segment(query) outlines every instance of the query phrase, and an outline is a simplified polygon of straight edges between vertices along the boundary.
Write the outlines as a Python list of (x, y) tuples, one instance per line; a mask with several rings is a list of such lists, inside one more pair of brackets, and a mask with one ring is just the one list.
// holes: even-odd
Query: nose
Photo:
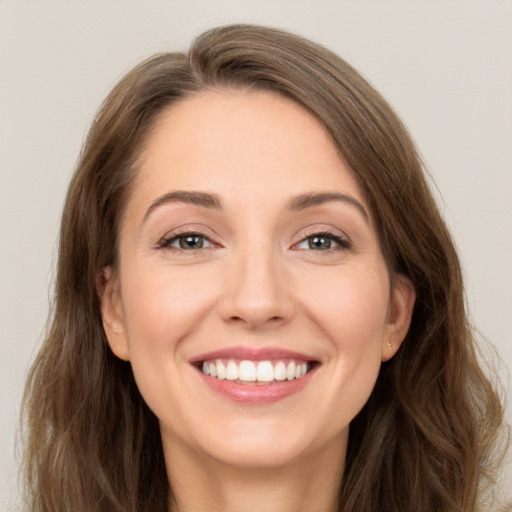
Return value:
[(236, 255), (230, 264), (226, 279), (223, 284), (223, 289), (220, 301), (220, 312), (223, 319), (231, 323), (237, 323), (250, 330), (267, 329), (287, 323), (294, 314), (294, 304), (290, 293), (291, 284), (284, 269), (279, 264), (278, 258), (268, 252), (246, 250), (243, 254)]

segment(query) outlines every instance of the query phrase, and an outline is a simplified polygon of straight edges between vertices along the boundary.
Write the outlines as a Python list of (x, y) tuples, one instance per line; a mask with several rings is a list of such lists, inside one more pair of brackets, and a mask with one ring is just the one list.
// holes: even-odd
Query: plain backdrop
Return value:
[(40, 340), (48, 309), (60, 213), (65, 191), (85, 134), (99, 104), (121, 75), (142, 59), (158, 51), (185, 49), (195, 35), (212, 26), (234, 22), (253, 22), (287, 28), (319, 41), (343, 56), (383, 93), (407, 124), (435, 180), (440, 206), (455, 236), (465, 270), (469, 308), (475, 325), (496, 347), (502, 361), (492, 358), (510, 396), (507, 371), (512, 365), (512, 337), (509, 321), (512, 316), (512, 8), (511, 0), (400, 0), (314, 1), (292, 0), (83, 1), (0, 0), (0, 217), (1, 235), (0, 262), (0, 510), (17, 510), (18, 499), (16, 477), (19, 454), (15, 444), (19, 406), (25, 375)]

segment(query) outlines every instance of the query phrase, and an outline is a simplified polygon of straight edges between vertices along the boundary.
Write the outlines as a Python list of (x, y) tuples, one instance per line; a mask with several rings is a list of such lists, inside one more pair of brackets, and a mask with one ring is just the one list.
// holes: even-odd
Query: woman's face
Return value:
[(125, 212), (120, 230), (119, 263), (115, 272), (105, 271), (108, 280), (102, 296), (103, 321), (110, 345), (118, 357), (130, 361), (140, 392), (159, 420), (165, 451), (176, 450), (238, 466), (276, 466), (313, 457), (321, 453), (345, 453), (349, 423), (368, 400), (382, 361), (392, 357), (406, 333), (414, 298), (411, 284), (399, 277), (393, 291), (367, 203), (350, 171), (319, 122), (294, 102), (268, 92), (219, 91), (200, 93), (169, 108), (160, 119), (145, 148), (139, 173)]

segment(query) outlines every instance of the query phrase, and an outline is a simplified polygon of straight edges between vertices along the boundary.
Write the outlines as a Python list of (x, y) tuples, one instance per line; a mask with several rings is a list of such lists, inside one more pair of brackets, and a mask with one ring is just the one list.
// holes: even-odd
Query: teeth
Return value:
[(293, 380), (295, 377), (295, 364), (294, 362), (290, 362), (287, 366), (286, 371), (286, 376), (287, 380)]
[(286, 367), (284, 363), (285, 362), (280, 361), (275, 365), (274, 370), (274, 374), (275, 380), (282, 381), (286, 379)]
[(222, 380), (226, 378), (226, 369), (222, 361), (218, 361), (216, 362), (217, 378), (221, 380)]
[(226, 379), (229, 380), (238, 380), (238, 376), (239, 374), (238, 369), (238, 365), (233, 361), (229, 361), (227, 365), (226, 372)]
[(297, 363), (293, 361), (285, 362), (281, 360), (272, 362), (267, 360), (256, 362), (245, 360), (238, 362), (230, 360), (226, 362), (219, 359), (214, 361), (205, 361), (202, 366), (203, 373), (212, 377), (234, 381), (267, 383), (275, 381), (293, 380), (303, 377), (308, 371), (308, 363)]
[(270, 361), (264, 361), (259, 363), (258, 362), (257, 371), (257, 380), (261, 382), (270, 382), (274, 380), (274, 369)]
[(239, 369), (239, 380), (248, 382), (252, 382), (256, 380), (256, 369), (255, 364), (251, 361), (245, 361), (240, 362)]

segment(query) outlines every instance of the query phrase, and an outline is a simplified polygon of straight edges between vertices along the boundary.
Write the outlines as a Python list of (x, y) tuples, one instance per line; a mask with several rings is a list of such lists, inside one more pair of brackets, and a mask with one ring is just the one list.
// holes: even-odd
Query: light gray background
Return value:
[(441, 207), (459, 245), (467, 279), (468, 304), (475, 324), (495, 345), (502, 358), (500, 374), (506, 379), (506, 367), (512, 367), (512, 336), (509, 324), (512, 313), (512, 1), (508, 0), (406, 0), (352, 1), (260, 0), (252, 2), (236, 0), (140, 1), (48, 1), (0, 0), (0, 219), (2, 245), (0, 251), (0, 350), (0, 510), (17, 509), (15, 434), (24, 377), (38, 343), (47, 314), (60, 211), (66, 187), (85, 134), (96, 109), (118, 78), (138, 61), (157, 51), (185, 48), (194, 36), (210, 26), (232, 22), (257, 22), (295, 30), (334, 49), (361, 71), (388, 99), (408, 125), (437, 183)]

